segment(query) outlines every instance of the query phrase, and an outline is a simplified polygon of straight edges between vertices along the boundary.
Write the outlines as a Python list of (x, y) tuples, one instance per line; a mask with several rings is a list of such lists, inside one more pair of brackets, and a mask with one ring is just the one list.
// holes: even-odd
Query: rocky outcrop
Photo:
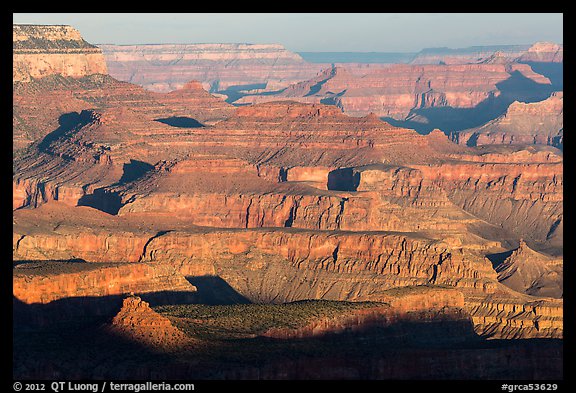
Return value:
[[(359, 119), (348, 117), (332, 106), (282, 102), (262, 104), (252, 108), (239, 108), (234, 116), (211, 127), (177, 127), (142, 116), (139, 107), (89, 110), (71, 114), (66, 118), (71, 122), (14, 162), (14, 208), (38, 205), (48, 200), (60, 200), (60, 194), (72, 204), (76, 195), (78, 202), (103, 196), (126, 195), (122, 202), (135, 202), (130, 208), (141, 211), (140, 202), (153, 207), (157, 202), (133, 199), (141, 196), (165, 199), (201, 193), (233, 195), (240, 193), (250, 195), (269, 192), (302, 195), (316, 192), (305, 185), (276, 186), (276, 182), (294, 178), (295, 167), (322, 166), (325, 175), (329, 168), (381, 162), (422, 162), (439, 159), (444, 152), (462, 151), (439, 132), (421, 136), (412, 131), (393, 127), (373, 116)], [(203, 176), (204, 172), (214, 173), (217, 167), (220, 174), (228, 173), (226, 178)], [(228, 165), (214, 165), (215, 159)], [(143, 176), (149, 169), (151, 176)], [(318, 184), (318, 176), (311, 179)], [(179, 204), (171, 204), (178, 210)]]
[(547, 296), (557, 298), (563, 297), (563, 283), (562, 279), (563, 261), (561, 258), (553, 258), (533, 250), (521, 239), (519, 247), (515, 250), (503, 261), (496, 268), (499, 281), (513, 290), (536, 296)]
[[(153, 132), (157, 129), (165, 129), (160, 134), (168, 134), (176, 132), (189, 132), (193, 129), (225, 119), (233, 112), (233, 107), (211, 95), (194, 82), (188, 83), (180, 90), (167, 94), (153, 93), (134, 85), (118, 81), (106, 75), (93, 75), (80, 78), (66, 78), (59, 75), (54, 75), (27, 83), (15, 83), (13, 91), (14, 110), (13, 117), (13, 141), (14, 149), (21, 149), (35, 142), (39, 142), (49, 134), (57, 135), (78, 125), (75, 116), (85, 111), (117, 111), (116, 115), (110, 119), (109, 123), (123, 130), (133, 130), (140, 127), (140, 134), (148, 127)], [(115, 139), (122, 138), (121, 132)]]
[(562, 148), (563, 144), (563, 92), (554, 92), (549, 98), (540, 102), (526, 103), (516, 101), (511, 104), (503, 115), (477, 128), (456, 132), (451, 135), (451, 139), (457, 143), (466, 144), (470, 146), (476, 146), (488, 144), (544, 144)]
[(28, 262), (16, 265), (13, 272), (13, 294), (18, 300), (27, 304), (45, 304), (66, 298), (87, 297), (103, 297), (118, 295), (124, 295), (131, 292), (139, 293), (170, 292), (188, 293), (190, 298), (197, 289), (172, 267), (168, 265), (145, 263), (120, 264), (102, 263), (64, 262)]
[(518, 61), (525, 62), (549, 62), (556, 63), (563, 62), (563, 45), (550, 42), (537, 42), (530, 47), (527, 51), (518, 58)]
[[(76, 125), (75, 115), (87, 110), (103, 110), (109, 108), (127, 108), (150, 121), (150, 126), (166, 124), (174, 128), (192, 128), (214, 123), (225, 118), (232, 113), (233, 108), (222, 100), (207, 93), (200, 84), (189, 79), (182, 82), (179, 90), (166, 94), (153, 93), (135, 85), (120, 82), (107, 75), (107, 69), (100, 49), (84, 41), (78, 32), (69, 26), (14, 25), (13, 44), (14, 48), (13, 115), (13, 149), (19, 150), (35, 142), (39, 142), (50, 133), (58, 134)], [(130, 128), (130, 124), (123, 124), (123, 129)]]
[(298, 81), (309, 79), (325, 65), (307, 63), (298, 55), (287, 50), (280, 44), (162, 44), (160, 45), (99, 45), (103, 52), (107, 62), (110, 75), (120, 80), (140, 85), (152, 91), (165, 92), (181, 88), (183, 84), (192, 79), (200, 81), (209, 91), (223, 91), (240, 87), (249, 90), (256, 88), (260, 90), (278, 90)]
[(79, 32), (71, 26), (61, 25), (13, 25), (13, 82), (28, 82), (32, 80), (52, 75), (60, 75), (66, 77), (82, 77), (94, 74), (106, 74), (107, 70), (105, 61), (101, 50), (83, 40)]
[(130, 296), (125, 298), (121, 309), (106, 328), (110, 332), (114, 334), (137, 342), (154, 350), (176, 350), (180, 351), (185, 350), (195, 342), (192, 339), (175, 327), (174, 327), (169, 319), (157, 313), (150, 308), (149, 304), (137, 296)]
[(517, 299), (509, 293), (503, 296), (491, 296), (479, 301), (468, 300), (467, 308), (471, 315), (476, 333), (482, 336), (494, 339), (556, 338), (563, 338), (563, 301), (550, 299), (542, 300), (533, 298)]

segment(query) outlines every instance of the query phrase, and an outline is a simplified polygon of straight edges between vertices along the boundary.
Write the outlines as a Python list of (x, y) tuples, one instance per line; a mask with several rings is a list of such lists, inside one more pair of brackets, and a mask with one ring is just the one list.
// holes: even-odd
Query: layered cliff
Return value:
[[(505, 103), (519, 91), (532, 100), (534, 87), (550, 86), (547, 80), (524, 64), (511, 65), (496, 56), (481, 64), (421, 66), (353, 66), (331, 68), (311, 81), (285, 88), (286, 100), (233, 108), (202, 88), (242, 94), (273, 89), (300, 78), (302, 60), (278, 46), (208, 45), (153, 47), (146, 60), (134, 60), (134, 67), (173, 67), (204, 74), (171, 93), (156, 93), (100, 73), (75, 77), (59, 73), (14, 83), (14, 145), (21, 148), (13, 159), (13, 297), (15, 329), (15, 376), (124, 377), (275, 378), (335, 375), (356, 378), (438, 375), (449, 378), (476, 375), (550, 378), (558, 375), (563, 318), (561, 296), (562, 281), (560, 257), (563, 245), (563, 157), (553, 146), (479, 145), (454, 144), (440, 129), (425, 135), (384, 122), (375, 113), (353, 118), (341, 109), (360, 112), (374, 103), (401, 118), (419, 109), (456, 108), (466, 115), (479, 106)], [(517, 107), (517, 119), (535, 111), (528, 104)], [(499, 341), (518, 338), (546, 338), (531, 343)], [(137, 56), (124, 46), (115, 56)], [(78, 35), (68, 46), (86, 46)], [(153, 88), (170, 88), (167, 77)], [(130, 291), (140, 296), (121, 300)]]
[(497, 57), (506, 62), (563, 62), (563, 45), (550, 42), (537, 42), (532, 45), (506, 45), (484, 46), (477, 46), (465, 48), (427, 48), (417, 53), (410, 63), (413, 64), (469, 64), (485, 62), (498, 54)]
[(544, 144), (562, 148), (563, 144), (563, 92), (554, 92), (545, 100), (533, 103), (513, 102), (508, 108), (504, 114), (477, 128), (456, 132), (451, 135), (452, 140), (458, 143), (474, 146), (488, 144)]
[(238, 104), (252, 103), (282, 99), (296, 100), (306, 102), (323, 102), (338, 106), (345, 112), (354, 116), (362, 116), (372, 112), (381, 117), (389, 117), (399, 120), (406, 119), (412, 111), (445, 107), (466, 109), (476, 107), (480, 104), (496, 100), (511, 99), (507, 96), (524, 96), (527, 90), (522, 90), (520, 82), (550, 85), (550, 80), (536, 73), (526, 64), (505, 63), (501, 64), (410, 65), (399, 64), (365, 69), (361, 75), (358, 70), (340, 66), (327, 69), (310, 80), (298, 83), (277, 94), (265, 95), (247, 95), (234, 102)]
[(517, 298), (517, 292), (504, 292), (498, 295), (491, 295), (481, 300), (468, 300), (467, 307), (473, 321), (476, 334), (494, 339), (517, 339), (540, 338), (563, 338), (563, 301), (549, 298), (545, 299), (531, 297)]
[(119, 80), (130, 82), (154, 91), (165, 92), (177, 89), (189, 80), (199, 80), (209, 91), (223, 91), (240, 87), (250, 90), (255, 88), (269, 90), (278, 90), (296, 82), (312, 77), (324, 65), (307, 63), (298, 55), (287, 50), (280, 44), (160, 44), (158, 45), (99, 45), (103, 52), (111, 75)]
[(476, 46), (465, 48), (426, 48), (417, 53), (410, 63), (415, 64), (457, 64), (478, 63), (490, 58), (495, 52), (499, 52), (501, 57), (508, 61), (512, 61), (525, 53), (530, 47), (529, 45), (496, 45), (492, 46)]
[[(13, 91), (13, 149), (20, 150), (35, 142), (39, 143), (49, 134), (54, 135), (46, 140), (46, 144), (60, 134), (78, 125), (78, 116), (82, 111), (111, 110), (118, 111), (113, 122), (115, 127), (130, 128), (131, 121), (135, 119), (140, 123), (147, 122), (146, 127), (187, 131), (185, 130), (217, 122), (232, 114), (233, 110), (232, 106), (206, 92), (199, 84), (192, 81), (186, 84), (179, 90), (166, 94), (150, 92), (138, 86), (118, 81), (106, 75), (92, 75), (80, 78), (71, 78), (53, 75), (27, 83), (15, 83)], [(122, 113), (134, 113), (134, 116), (127, 115), (123, 118)]]
[(518, 61), (523, 62), (545, 62), (558, 63), (563, 62), (563, 45), (550, 42), (538, 42), (533, 44), (529, 49), (518, 58)]
[(69, 26), (14, 25), (13, 30), (13, 149), (20, 150), (41, 140), (50, 133), (58, 134), (76, 125), (72, 114), (87, 110), (110, 108), (129, 108), (147, 119), (166, 122), (178, 127), (190, 127), (213, 123), (223, 119), (233, 111), (230, 105), (204, 91), (200, 84), (189, 80), (183, 82), (180, 89), (169, 94), (152, 93), (140, 87), (118, 81), (107, 75), (107, 70), (101, 50), (83, 40), (78, 31)]
[(66, 298), (99, 297), (122, 295), (132, 292), (141, 294), (166, 291), (186, 293), (191, 296), (197, 289), (173, 268), (168, 265), (145, 263), (135, 263), (129, 264), (69, 262), (63, 262), (28, 262), (17, 265), (14, 269), (13, 276), (13, 294), (18, 300), (27, 304), (45, 304)]
[(61, 75), (67, 77), (81, 77), (96, 74), (107, 74), (107, 69), (105, 59), (100, 49), (86, 42), (77, 30), (70, 26), (62, 25), (13, 25), (13, 82), (26, 82), (52, 75)]
[[(512, 313), (490, 319), (491, 307), (497, 309), (501, 303), (514, 302), (519, 306), (539, 300), (533, 297), (523, 298), (517, 294), (504, 292), (489, 261), (472, 248), (460, 248), (410, 233), (317, 231), (291, 229), (221, 230), (202, 228), (192, 229), (185, 219), (179, 222), (156, 216), (155, 220), (133, 217), (106, 218), (105, 213), (94, 214), (82, 207), (62, 209), (56, 205), (47, 204), (38, 209), (28, 211), (20, 210), (15, 213), (14, 246), (14, 259), (83, 259), (90, 262), (107, 261), (114, 257), (134, 263), (148, 262), (164, 270), (174, 269), (184, 276), (219, 276), (244, 297), (259, 302), (274, 303), (307, 299), (362, 301), (389, 301), (386, 289), (432, 283), (453, 286), (465, 293), (466, 308), (477, 318), (475, 323), (478, 334), (504, 338), (519, 336), (562, 337), (562, 320), (555, 313), (549, 330), (542, 330), (547, 309), (536, 314), (538, 323), (518, 322), (522, 317)], [(63, 276), (50, 282), (68, 282), (67, 287), (74, 291), (80, 286), (69, 284), (78, 280), (85, 280), (82, 275), (72, 280)], [(109, 232), (118, 233), (121, 227), (124, 242), (112, 241)], [(67, 296), (65, 292), (52, 284), (53, 296)], [(147, 283), (157, 291), (163, 288), (152, 281)], [(57, 229), (45, 226), (52, 222), (59, 222)], [(73, 214), (76, 209), (84, 210), (88, 215)], [(490, 301), (486, 300), (490, 294), (501, 294)], [(137, 282), (129, 288), (143, 289)], [(92, 291), (100, 291), (99, 286), (93, 285)], [(507, 325), (516, 326), (515, 330), (508, 330)], [(132, 270), (131, 263), (122, 268)]]

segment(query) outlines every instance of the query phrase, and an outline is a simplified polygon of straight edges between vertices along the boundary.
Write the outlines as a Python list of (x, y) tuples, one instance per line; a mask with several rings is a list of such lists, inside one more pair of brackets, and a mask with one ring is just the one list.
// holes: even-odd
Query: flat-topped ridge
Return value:
[(100, 53), (100, 50), (95, 46), (85, 41), (82, 37), (78, 30), (68, 25), (19, 25), (13, 24), (13, 49), (16, 53), (20, 53), (28, 51), (35, 51), (39, 50), (44, 51), (73, 50), (88, 50), (92, 52)]

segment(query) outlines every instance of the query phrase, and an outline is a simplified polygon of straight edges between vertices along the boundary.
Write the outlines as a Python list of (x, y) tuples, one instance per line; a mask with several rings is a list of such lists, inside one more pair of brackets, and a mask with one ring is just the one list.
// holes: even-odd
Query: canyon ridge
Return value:
[(563, 127), (562, 46), (550, 43), (510, 47), (503, 51), (423, 51), (404, 64), (313, 63), (277, 44), (92, 45), (71, 26), (13, 25), (13, 254), (14, 378), (133, 379), (562, 379), (563, 345)]

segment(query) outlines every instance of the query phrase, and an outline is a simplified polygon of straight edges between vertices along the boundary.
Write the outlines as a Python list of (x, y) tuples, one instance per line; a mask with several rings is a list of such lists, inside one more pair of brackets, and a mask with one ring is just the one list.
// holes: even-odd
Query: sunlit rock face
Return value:
[(60, 75), (68, 77), (80, 77), (95, 74), (107, 74), (107, 69), (105, 60), (100, 49), (84, 41), (79, 32), (71, 26), (61, 25), (13, 25), (13, 82), (27, 81), (52, 75)]
[(311, 78), (326, 65), (307, 63), (298, 55), (289, 51), (280, 44), (161, 44), (157, 45), (99, 45), (106, 59), (110, 75), (117, 79), (140, 85), (152, 91), (165, 92), (181, 88), (189, 80), (199, 80), (209, 91), (222, 91), (236, 87), (251, 90), (273, 91), (282, 89), (293, 83)]
[[(525, 64), (511, 64), (496, 57), (483, 64), (416, 65), (334, 68), (293, 85), (270, 101), (236, 107), (209, 93), (202, 76), (168, 93), (153, 92), (84, 66), (73, 72), (32, 63), (15, 69), (20, 77), (14, 81), (13, 238), (13, 295), (16, 341), (15, 376), (128, 376), (132, 354), (139, 355), (137, 377), (194, 375), (210, 378), (335, 376), (336, 370), (322, 371), (326, 364), (338, 366), (343, 377), (412, 377), (420, 370), (449, 370), (440, 375), (449, 378), (476, 375), (499, 376), (506, 367), (518, 378), (557, 377), (561, 352), (557, 344), (563, 336), (562, 264), (563, 236), (563, 155), (556, 145), (504, 143), (533, 133), (522, 128), (539, 120), (556, 128), (562, 109), (561, 92), (539, 103), (514, 102), (491, 126), (503, 135), (500, 145), (478, 130), (475, 144), (452, 140), (438, 128), (424, 135), (381, 119), (382, 114), (404, 116), (414, 107), (474, 109), (480, 102), (501, 97), (511, 77), (533, 86), (550, 86), (548, 80)], [(229, 63), (228, 86), (240, 83), (233, 74), (264, 58), (266, 67), (301, 67), (301, 59), (279, 46), (209, 46), (191, 48), (190, 64)], [(71, 57), (102, 56), (70, 27), (14, 28), (15, 53), (24, 57), (33, 45)], [(306, 323), (263, 326), (251, 303), (282, 308), (286, 303), (312, 300), (359, 306), (352, 312), (326, 316), (313, 301), (297, 311)], [(355, 354), (350, 357), (335, 354), (313, 340), (332, 335)], [(308, 362), (284, 356), (295, 339), (302, 339), (300, 351), (319, 355)], [(219, 322), (232, 313), (231, 304), (243, 305), (238, 332)], [(109, 348), (115, 366), (101, 359), (94, 348)], [(376, 326), (379, 348), (361, 334)], [(247, 341), (257, 358), (237, 357)], [(216, 373), (210, 366), (223, 359), (234, 365)], [(262, 360), (272, 344), (280, 355), (272, 362)], [(366, 91), (382, 96), (378, 113)], [(192, 318), (188, 306), (206, 306)], [(174, 53), (164, 59), (160, 48), (157, 61), (174, 61)], [(527, 344), (517, 339), (547, 339)], [(390, 368), (392, 357), (402, 368)], [(469, 366), (471, 355), (481, 360)], [(163, 306), (175, 307), (171, 315)]]

